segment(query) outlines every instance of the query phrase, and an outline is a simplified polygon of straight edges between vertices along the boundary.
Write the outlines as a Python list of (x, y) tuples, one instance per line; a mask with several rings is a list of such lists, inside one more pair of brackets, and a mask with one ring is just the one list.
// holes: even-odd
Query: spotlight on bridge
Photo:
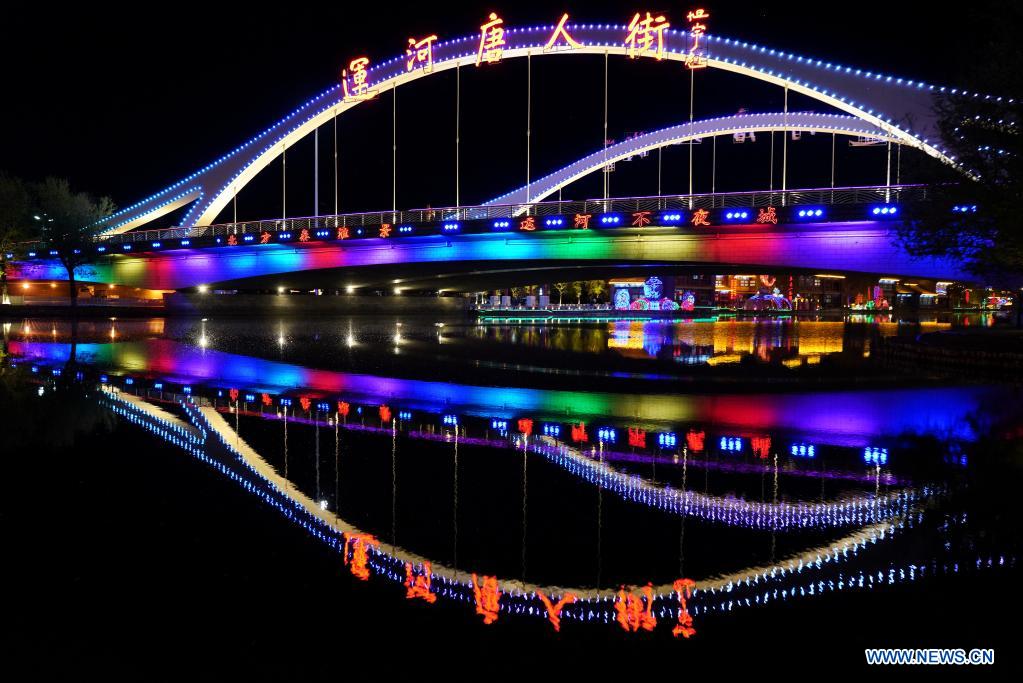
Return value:
[(400, 295), (402, 291), (400, 287), (394, 287), (393, 291), (395, 295)]
[(456, 220), (451, 222), (447, 222), (442, 225), (443, 232), (456, 232), (460, 229), (460, 225)]
[(208, 285), (199, 285), (197, 288), (198, 293), (203, 294), (204, 294), (208, 293), (209, 289)]
[(285, 290), (286, 289), (282, 286), (278, 286), (277, 289), (277, 293), (279, 294), (283, 294)]
[(621, 216), (614, 214), (605, 214), (600, 217), (600, 223), (606, 226), (619, 225), (621, 221)]
[(511, 226), (511, 221), (508, 219), (498, 219), (493, 221), (492, 225), (494, 229), (509, 229)]
[(346, 294), (353, 294), (355, 291), (355, 287), (351, 285), (347, 285), (345, 289)]
[(898, 206), (894, 205), (873, 206), (870, 213), (875, 216), (895, 216), (898, 212)]
[(952, 208), (952, 213), (977, 213), (977, 205), (957, 205)]
[(661, 222), (665, 224), (676, 224), (681, 222), (683, 218), (683, 214), (680, 212), (666, 212), (661, 214)]
[(800, 219), (807, 219), (822, 218), (824, 214), (824, 210), (822, 208), (813, 207), (800, 209), (796, 214)]
[(749, 210), (743, 209), (738, 210), (729, 210), (724, 215), (726, 221), (733, 222), (740, 222), (749, 220), (751, 214)]

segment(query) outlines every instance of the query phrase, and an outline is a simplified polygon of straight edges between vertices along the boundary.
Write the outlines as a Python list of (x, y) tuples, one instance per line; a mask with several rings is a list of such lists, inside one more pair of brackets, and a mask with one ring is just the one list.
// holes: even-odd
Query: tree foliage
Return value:
[(34, 193), (34, 220), (38, 223), (39, 237), (51, 249), (57, 251), (57, 256), (67, 271), (69, 286), (69, 296), (73, 306), (77, 301), (76, 270), (93, 259), (92, 242), (101, 230), (100, 222), (115, 210), (112, 201), (107, 197), (95, 199), (86, 193), (72, 191), (67, 180), (50, 177), (36, 186)]
[(899, 231), (900, 242), (911, 254), (954, 258), (991, 284), (1015, 285), (1023, 280), (1023, 144), (1023, 43), (1014, 32), (1023, 22), (1023, 8), (1016, 2), (995, 2), (972, 13), (978, 27), (961, 29), (964, 35), (986, 35), (984, 40), (970, 41), (970, 49), (955, 60), (962, 70), (957, 80), (970, 94), (945, 94), (938, 97), (935, 107), (938, 129), (945, 148), (956, 161), (959, 167), (922, 165), (916, 175), (929, 185), (929, 200), (907, 212)]

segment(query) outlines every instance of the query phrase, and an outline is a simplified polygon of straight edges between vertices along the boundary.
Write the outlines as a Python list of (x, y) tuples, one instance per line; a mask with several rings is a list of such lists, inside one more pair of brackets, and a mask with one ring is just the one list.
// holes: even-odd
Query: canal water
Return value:
[[(79, 656), (96, 656), (122, 644), (157, 652), (183, 635), (166, 618), (199, 620), (188, 633), (252, 654), (271, 649), (291, 663), (342, 638), (356, 648), (384, 641), (431, 651), (455, 642), (492, 655), (524, 647), (591, 657), (603, 646), (621, 647), (623, 656), (669, 655), (696, 665), (736, 650), (800, 661), (863, 666), (863, 647), (999, 647), (1012, 641), (991, 613), (1018, 605), (1019, 518), (1013, 481), (1020, 473), (1023, 404), (1017, 386), (900, 372), (885, 365), (879, 352), (888, 338), (991, 322), (981, 316), (906, 320), (881, 316), (843, 320), (737, 319), (489, 324), (455, 318), (348, 318), (313, 320), (23, 320), (3, 324), (4, 447), (15, 483), (8, 518), (46, 526), (53, 592), (75, 608), (77, 625), (96, 610), (109, 611), (120, 624), (109, 641), (73, 628)], [(22, 525), (21, 542), (41, 540)]]

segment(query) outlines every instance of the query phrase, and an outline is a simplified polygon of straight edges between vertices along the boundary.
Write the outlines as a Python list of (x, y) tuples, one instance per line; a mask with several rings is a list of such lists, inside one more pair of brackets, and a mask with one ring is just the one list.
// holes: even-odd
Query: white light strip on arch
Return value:
[[(947, 89), (911, 81), (864, 72), (724, 38), (705, 36), (707, 66), (748, 76), (787, 88), (846, 112), (884, 131), (888, 136), (951, 164), (955, 160), (926, 137), (926, 132), (912, 132), (897, 123), (910, 117), (921, 122), (931, 120), (933, 94)], [(113, 215), (107, 222), (109, 235), (124, 232), (167, 213), (179, 204), (167, 200), (186, 186), (201, 187), (202, 196), (194, 203), (182, 223), (186, 226), (210, 224), (227, 205), (231, 197), (289, 146), (360, 102), (342, 100), (341, 85), (335, 85), (308, 101), (280, 121), (223, 156), (170, 187)], [(567, 28), (580, 47), (559, 46), (547, 53), (543, 50), (554, 25), (506, 29), (502, 59), (536, 56), (576, 54), (627, 56), (626, 26), (607, 24), (567, 24)], [(436, 43), (433, 47), (434, 60), (429, 73), (422, 68), (407, 72), (404, 55), (368, 67), (368, 86), (380, 93), (428, 75), (462, 66), (475, 68), (479, 35), (472, 35)], [(664, 61), (682, 63), (687, 55), (687, 33), (671, 30), (665, 33)], [(480, 68), (495, 68), (484, 63)]]

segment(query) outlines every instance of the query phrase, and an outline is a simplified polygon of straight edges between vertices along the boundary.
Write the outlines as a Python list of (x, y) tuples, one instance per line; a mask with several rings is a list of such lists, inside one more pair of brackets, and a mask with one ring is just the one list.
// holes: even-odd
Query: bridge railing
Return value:
[(492, 204), (473, 206), (368, 212), (308, 217), (250, 221), (190, 227), (175, 227), (157, 230), (135, 231), (99, 238), (105, 242), (115, 244), (201, 237), (211, 237), (309, 230), (312, 235), (321, 230), (332, 233), (340, 226), (355, 228), (390, 224), (396, 227), (403, 225), (479, 219), (498, 219), (524, 215), (545, 216), (646, 211), (784, 206), (915, 202), (927, 199), (928, 187), (921, 185), (878, 186), (738, 192), (539, 202), (524, 204)]

